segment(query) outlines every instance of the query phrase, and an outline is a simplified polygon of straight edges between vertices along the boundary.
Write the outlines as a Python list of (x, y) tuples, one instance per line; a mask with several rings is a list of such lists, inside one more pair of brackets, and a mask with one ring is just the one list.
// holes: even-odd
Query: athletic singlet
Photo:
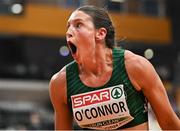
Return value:
[(86, 129), (107, 130), (120, 129), (132, 127), (143, 123), (148, 121), (147, 108), (147, 103), (145, 97), (141, 91), (136, 91), (129, 79), (125, 68), (124, 55), (125, 49), (117, 49), (113, 48), (113, 70), (112, 75), (109, 81), (104, 85), (100, 87), (93, 88), (85, 85), (83, 83), (80, 79), (78, 71), (78, 66), (76, 62), (72, 62), (66, 66), (67, 91), (68, 105), (73, 115), (75, 121), (82, 129)]

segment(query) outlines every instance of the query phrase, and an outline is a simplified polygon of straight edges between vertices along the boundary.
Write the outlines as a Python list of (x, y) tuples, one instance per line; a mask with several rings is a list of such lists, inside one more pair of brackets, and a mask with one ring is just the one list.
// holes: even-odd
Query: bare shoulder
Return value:
[(50, 81), (49, 85), (50, 89), (49, 88), (50, 92), (50, 97), (53, 104), (57, 103), (55, 102), (57, 101), (61, 101), (65, 103), (66, 103), (66, 99), (67, 101), (66, 96), (66, 67), (65, 67), (60, 70), (60, 71), (53, 75)]
[(151, 77), (156, 76), (157, 78), (157, 74), (152, 64), (145, 58), (132, 52), (128, 50), (126, 50), (125, 53), (125, 66), (129, 77), (132, 83), (135, 87), (137, 90), (141, 90), (143, 85), (145, 84), (143, 83), (149, 83), (147, 82), (151, 80)]
[(125, 53), (125, 61), (127, 66), (134, 69), (135, 68), (140, 68), (140, 70), (142, 66), (145, 67), (143, 66), (147, 66), (151, 65), (152, 66), (150, 62), (145, 58), (132, 52), (128, 50), (126, 50)]
[(54, 108), (55, 129), (58, 130), (70, 130), (72, 125), (72, 116), (70, 112), (69, 111), (69, 107), (67, 101), (67, 93), (66, 76), (66, 65), (64, 68), (54, 75), (52, 77), (50, 81), (50, 96), (51, 102)]
[(53, 87), (57, 85), (62, 84), (66, 81), (66, 70), (64, 66), (60, 71), (53, 75), (50, 81), (50, 85), (55, 85)]
[(130, 80), (134, 86), (137, 90), (142, 90), (143, 93), (151, 105), (158, 121), (158, 122), (163, 130), (176, 129), (180, 129), (180, 123), (178, 118), (174, 112), (168, 99), (168, 97), (166, 93), (166, 91), (162, 82), (151, 63), (148, 60), (141, 56), (135, 54), (129, 51), (125, 51), (125, 64), (128, 75)]

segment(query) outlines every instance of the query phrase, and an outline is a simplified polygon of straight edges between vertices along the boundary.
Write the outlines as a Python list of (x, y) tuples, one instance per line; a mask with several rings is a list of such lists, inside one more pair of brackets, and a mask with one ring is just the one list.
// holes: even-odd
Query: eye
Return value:
[(80, 28), (82, 24), (83, 23), (77, 22), (79, 23), (76, 23), (75, 27), (78, 28)]

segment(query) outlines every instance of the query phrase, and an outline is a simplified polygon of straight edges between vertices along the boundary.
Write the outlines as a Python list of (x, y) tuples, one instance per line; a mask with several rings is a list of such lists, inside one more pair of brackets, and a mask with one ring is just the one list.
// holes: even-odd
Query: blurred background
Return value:
[[(7, 130), (11, 129), (20, 130), (49, 130), (54, 129), (53, 116), (53, 108), (50, 102), (49, 95), (49, 88), (48, 86), (50, 79), (54, 73), (58, 72), (64, 65), (73, 60), (66, 45), (65, 35), (66, 29), (66, 22), (71, 12), (77, 7), (88, 4), (106, 8), (110, 14), (113, 20), (116, 31), (116, 37), (117, 45), (134, 52), (147, 58), (154, 66), (161, 78), (165, 86), (172, 106), (175, 112), (179, 115), (180, 109), (180, 14), (180, 1), (178, 0), (0, 0), (0, 129)], [(156, 122), (152, 112), (150, 109), (151, 128), (155, 130)]]

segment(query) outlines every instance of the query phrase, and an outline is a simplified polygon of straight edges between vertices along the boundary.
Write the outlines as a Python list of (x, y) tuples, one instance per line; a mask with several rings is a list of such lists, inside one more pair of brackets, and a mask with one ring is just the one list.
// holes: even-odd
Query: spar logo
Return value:
[(108, 101), (110, 100), (110, 93), (109, 89), (102, 89), (104, 90), (100, 90), (87, 93), (75, 95), (70, 97), (72, 98), (72, 100), (73, 108), (78, 108), (83, 106), (87, 106), (93, 104), (95, 104)]
[(121, 86), (122, 86), (124, 85), (120, 85), (118, 86), (110, 87), (108, 88), (99, 90), (86, 93), (75, 95), (71, 96), (72, 102), (72, 104), (73, 108), (77, 108), (90, 105), (104, 102), (111, 100), (113, 97), (113, 99), (117, 99), (121, 98), (123, 94), (123, 90)]
[(119, 87), (114, 87), (111, 92), (111, 94), (112, 98), (117, 99), (121, 98), (121, 97), (123, 94), (123, 90)]

